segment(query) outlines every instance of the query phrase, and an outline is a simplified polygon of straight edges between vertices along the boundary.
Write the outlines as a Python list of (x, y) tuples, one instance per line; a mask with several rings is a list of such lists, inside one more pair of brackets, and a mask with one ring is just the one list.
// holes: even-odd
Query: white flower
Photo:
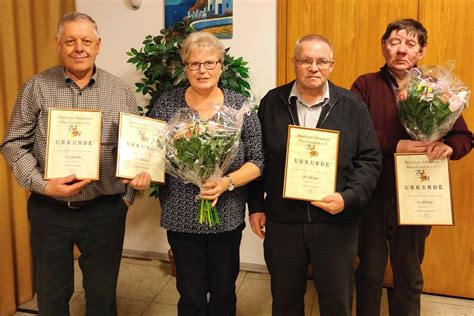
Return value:
[(452, 112), (456, 112), (460, 109), (463, 104), (463, 103), (458, 101), (458, 100), (454, 101), (449, 104), (449, 110)]
[(464, 103), (466, 103), (468, 95), (469, 95), (468, 92), (469, 91), (462, 91), (457, 94), (457, 95), (460, 100)]
[(456, 112), (460, 110), (466, 103), (467, 105), (468, 91), (462, 91), (458, 93), (453, 95), (450, 101), (449, 108), (450, 111), (452, 112)]

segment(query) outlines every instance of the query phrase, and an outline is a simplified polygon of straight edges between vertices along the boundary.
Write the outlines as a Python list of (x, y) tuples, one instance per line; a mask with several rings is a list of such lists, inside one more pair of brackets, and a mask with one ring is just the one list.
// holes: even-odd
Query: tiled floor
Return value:
[[(157, 315), (162, 316), (177, 315), (176, 307), (179, 297), (175, 285), (175, 278), (170, 275), (170, 264), (159, 261), (149, 261), (124, 258), (121, 267), (117, 292), (119, 316), (134, 316), (138, 315), (151, 316)], [(269, 275), (242, 271), (239, 275), (236, 284), (238, 301), (237, 310), (237, 316), (264, 316), (271, 315), (271, 299)], [(422, 295), (422, 316), (474, 316), (474, 301), (430, 295)], [(71, 299), (70, 308), (72, 316), (80, 316), (85, 314), (84, 302), (84, 294), (81, 285), (82, 276), (76, 263), (75, 292)], [(316, 291), (312, 283), (308, 281), (308, 288), (305, 296), (306, 316), (319, 316)], [(23, 308), (36, 310), (36, 302), (34, 300), (20, 306)], [(388, 315), (385, 291), (381, 315)], [(14, 315), (32, 315), (25, 313), (18, 312)]]

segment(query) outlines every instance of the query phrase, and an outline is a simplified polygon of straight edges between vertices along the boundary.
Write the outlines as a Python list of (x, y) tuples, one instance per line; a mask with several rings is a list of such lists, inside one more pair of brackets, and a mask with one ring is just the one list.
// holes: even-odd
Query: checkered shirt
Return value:
[(97, 109), (102, 111), (102, 125), (99, 174), (99, 181), (94, 181), (83, 188), (79, 194), (68, 197), (56, 197), (57, 199), (67, 201), (80, 201), (89, 200), (102, 195), (122, 194), (125, 201), (132, 203), (135, 195), (135, 190), (123, 184), (120, 179), (115, 176), (117, 159), (118, 124), (119, 112), (138, 114), (136, 101), (130, 87), (121, 79), (101, 69), (97, 68), (88, 85), (81, 90), (65, 73), (63, 66), (56, 66), (34, 76), (23, 86), (17, 98), (3, 142), (0, 146), (0, 150), (11, 167), (20, 185), (29, 191), (43, 194), (47, 182), (44, 178), (48, 119), (48, 107), (71, 109)]

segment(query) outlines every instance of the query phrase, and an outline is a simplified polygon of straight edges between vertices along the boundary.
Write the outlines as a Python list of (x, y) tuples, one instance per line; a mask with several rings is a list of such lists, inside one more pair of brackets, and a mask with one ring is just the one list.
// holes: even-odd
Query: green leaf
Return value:
[(247, 82), (243, 80), (239, 80), (239, 85), (247, 89), (250, 89), (250, 84)]

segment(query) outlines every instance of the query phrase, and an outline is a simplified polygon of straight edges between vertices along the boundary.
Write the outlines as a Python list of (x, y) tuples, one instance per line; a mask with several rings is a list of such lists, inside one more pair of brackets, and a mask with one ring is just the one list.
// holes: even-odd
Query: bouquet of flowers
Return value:
[[(208, 120), (201, 119), (197, 113), (189, 108), (184, 108), (178, 111), (168, 123), (164, 135), (164, 142), (166, 150), (166, 169), (168, 173), (183, 180), (194, 184), (200, 188), (209, 178), (220, 178), (228, 167), (233, 158), (233, 154), (238, 146), (244, 115), (249, 112), (249, 107), (246, 103), (239, 111), (223, 105), (215, 105), (215, 114)], [(198, 219), (199, 223), (211, 226), (221, 224), (216, 207), (212, 207), (212, 202), (201, 198)]]
[(419, 68), (414, 68), (409, 71), (407, 81), (405, 86), (401, 88), (398, 95), (400, 120), (409, 134), (413, 139), (428, 142), (435, 141), (447, 134), (463, 110), (468, 106), (470, 91), (468, 87), (460, 81), (456, 79), (452, 71), (453, 66), (447, 65), (442, 66), (423, 66)]

